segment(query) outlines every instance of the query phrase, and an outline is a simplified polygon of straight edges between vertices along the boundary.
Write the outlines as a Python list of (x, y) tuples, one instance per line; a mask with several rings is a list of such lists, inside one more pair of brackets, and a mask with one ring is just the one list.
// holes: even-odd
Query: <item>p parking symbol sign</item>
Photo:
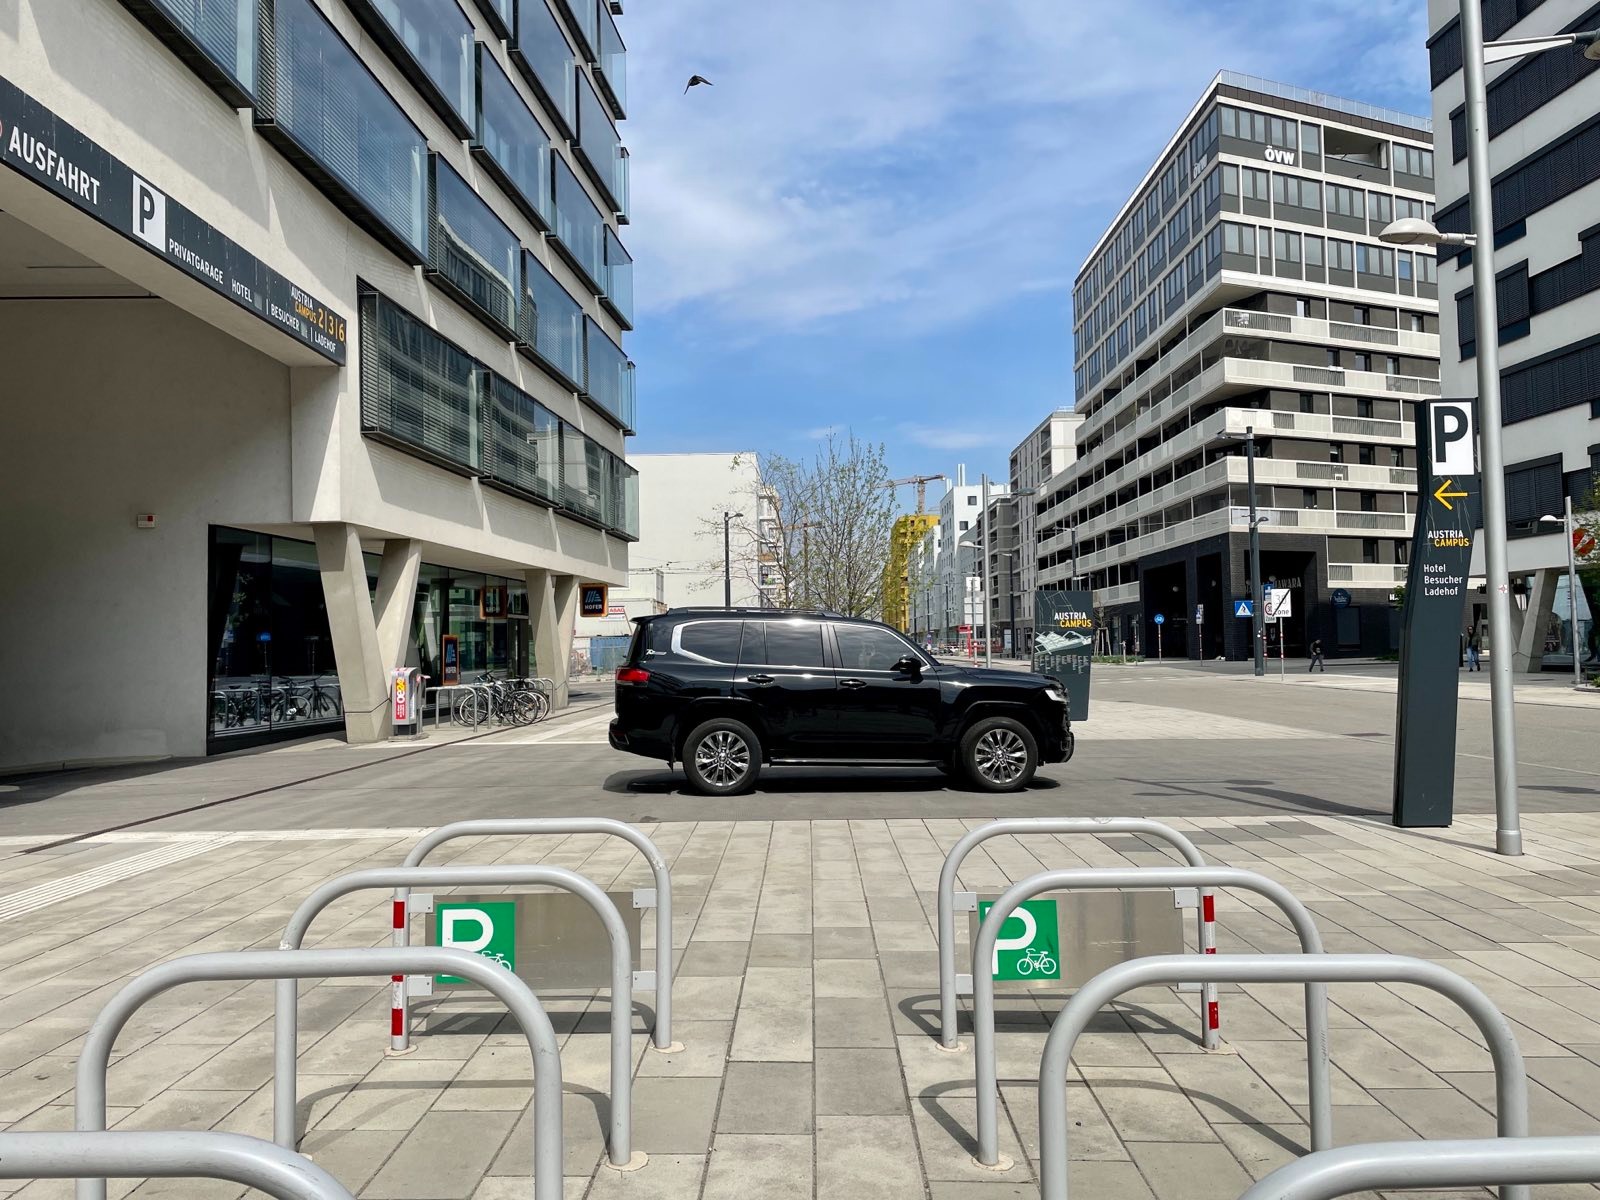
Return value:
[(132, 216), (134, 234), (164, 255), (167, 251), (166, 224), (166, 195), (135, 174), (133, 178)]
[[(1054, 898), (1023, 901), (1005, 921), (996, 940), (990, 973), (997, 982), (1035, 979), (1060, 980), (1062, 975), (1057, 902)], [(986, 918), (993, 905), (993, 901), (980, 901), (978, 905), (979, 920)]]
[[(511, 971), (515, 970), (515, 936), (516, 902), (437, 903), (436, 911), (439, 946), (446, 948), (455, 948), (475, 952)], [(456, 976), (438, 975), (435, 981), (442, 984), (456, 984), (469, 982)]]

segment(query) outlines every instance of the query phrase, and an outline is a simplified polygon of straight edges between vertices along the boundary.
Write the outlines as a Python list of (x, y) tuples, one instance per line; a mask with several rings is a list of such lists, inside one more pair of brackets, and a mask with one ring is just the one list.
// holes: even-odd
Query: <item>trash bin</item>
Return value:
[(423, 737), (422, 711), (424, 699), (423, 677), (420, 667), (394, 668), (391, 674), (391, 708), (392, 724), (397, 737), (403, 730), (414, 737)]

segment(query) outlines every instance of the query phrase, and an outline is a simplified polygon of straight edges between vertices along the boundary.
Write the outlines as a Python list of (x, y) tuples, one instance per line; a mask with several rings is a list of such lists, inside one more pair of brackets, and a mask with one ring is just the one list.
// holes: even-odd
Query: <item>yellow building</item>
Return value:
[(936, 514), (923, 513), (903, 515), (894, 522), (891, 531), (889, 553), (883, 580), (883, 621), (904, 633), (909, 630), (909, 600), (912, 584), (908, 574), (914, 548), (921, 542), (926, 532), (939, 522)]

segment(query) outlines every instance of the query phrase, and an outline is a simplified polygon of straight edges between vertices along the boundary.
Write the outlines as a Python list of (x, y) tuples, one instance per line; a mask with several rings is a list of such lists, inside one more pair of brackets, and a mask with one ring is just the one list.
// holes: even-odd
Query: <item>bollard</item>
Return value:
[[(403, 866), (418, 867), (426, 856), (444, 842), (464, 837), (547, 835), (602, 833), (629, 842), (644, 856), (651, 869), (655, 886), (656, 934), (655, 967), (656, 1003), (651, 1048), (664, 1053), (682, 1052), (683, 1046), (672, 1040), (673, 922), (671, 875), (667, 863), (653, 841), (631, 825), (608, 818), (533, 818), (529, 819), (479, 819), (456, 822), (435, 829), (421, 839), (407, 856)], [(402, 989), (397, 995), (398, 1019), (391, 1018), (391, 1051), (402, 1054), (410, 1049), (406, 1008), (408, 1000)], [(409, 928), (405, 922), (405, 907), (397, 907), (393, 941), (396, 946), (408, 945)], [(395, 900), (402, 906), (410, 889), (395, 888)]]
[[(986, 840), (1002, 835), (1074, 833), (1097, 835), (1116, 833), (1140, 834), (1169, 842), (1191, 867), (1208, 865), (1189, 837), (1161, 822), (1144, 818), (1015, 818), (992, 821), (967, 832), (949, 852), (941, 869), (937, 890), (937, 921), (941, 1048), (958, 1051), (955, 930), (955, 885), (961, 863), (971, 850)], [(1202, 989), (1201, 1041), (1205, 1049), (1214, 1050), (1220, 1046), (1220, 1010), (1215, 986), (1207, 984)], [(1197, 942), (1202, 953), (1214, 954), (1216, 949), (1213, 899), (1208, 889), (1202, 889)]]
[(254, 1188), (282, 1200), (351, 1200), (349, 1192), (331, 1175), (302, 1156), (261, 1139), (230, 1133), (189, 1131), (0, 1132), (0, 1178), (78, 1178), (85, 1170), (116, 1178), (206, 1178), (224, 1180)]
[[(1137, 987), (1186, 981), (1238, 982), (1404, 982), (1429, 988), (1456, 1002), (1475, 1021), (1488, 1044), (1496, 1075), (1498, 1133), (1503, 1137), (1522, 1138), (1528, 1134), (1528, 1089), (1524, 1063), (1510, 1023), (1480, 989), (1452, 971), (1429, 961), (1396, 954), (1324, 954), (1290, 955), (1151, 956), (1117, 964), (1085, 983), (1055, 1017), (1041, 1060), (1039, 1083), (1040, 1182), (1042, 1200), (1067, 1200), (1068, 1124), (1066, 1109), (1066, 1072), (1076, 1041), (1104, 1004)], [(1529, 1200), (1526, 1186), (1503, 1187), (1501, 1200)]]
[(1578, 1136), (1397, 1142), (1362, 1144), (1312, 1154), (1279, 1168), (1248, 1189), (1240, 1200), (1328, 1200), (1366, 1190), (1469, 1187), (1600, 1182), (1600, 1136)]
[[(617, 1169), (636, 1169), (644, 1160), (635, 1161), (631, 1146), (632, 1026), (632, 957), (626, 929), (611, 898), (594, 882), (565, 868), (530, 866), (455, 866), (447, 867), (377, 868), (347, 873), (320, 885), (295, 911), (286, 928), (280, 949), (298, 949), (313, 918), (330, 904), (345, 895), (364, 889), (423, 886), (490, 885), (548, 885), (568, 890), (584, 899), (602, 920), (611, 944), (610, 1076), (612, 1089), (607, 1162)], [(293, 979), (280, 979), (277, 985), (277, 1023), (289, 1033), (276, 1043), (276, 1053), (289, 1056), (276, 1074), (274, 1133), (277, 1143), (291, 1148), (296, 1142), (295, 1117), (297, 1083), (294, 1065), (297, 1043), (296, 989)]]
[[(563, 1147), (560, 1054), (553, 1027), (537, 999), (523, 981), (487, 959), (467, 951), (430, 947), (250, 951), (196, 954), (167, 961), (137, 975), (105, 1005), (89, 1030), (76, 1067), (75, 1124), (78, 1131), (103, 1132), (107, 1118), (107, 1078), (110, 1054), (118, 1033), (145, 1002), (174, 986), (187, 982), (348, 977), (416, 973), (448, 973), (472, 980), (498, 997), (518, 1022), (529, 1044), (533, 1059), (535, 1200), (561, 1200)], [(281, 1095), (285, 1083), (277, 1073), (295, 1070), (295, 1042), (280, 1022), (274, 1030), (275, 1094)], [(106, 1178), (79, 1176), (76, 1190), (77, 1200), (106, 1200)]]
[[(1285, 886), (1257, 873), (1226, 867), (1174, 867), (1166, 868), (1076, 868), (1040, 873), (1012, 886), (995, 902), (983, 922), (973, 948), (975, 1076), (977, 1088), (978, 1164), (998, 1167), (998, 1097), (994, 1023), (994, 986), (990, 965), (999, 931), (1020, 903), (1049, 890), (1124, 889), (1197, 886), (1251, 890), (1274, 902), (1287, 915), (1297, 934), (1304, 954), (1322, 953), (1322, 942), (1310, 912)], [(1328, 1049), (1328, 1005), (1326, 984), (1307, 982), (1305, 991), (1310, 1125), (1312, 1148), (1325, 1149), (1332, 1145), (1332, 1107)]]

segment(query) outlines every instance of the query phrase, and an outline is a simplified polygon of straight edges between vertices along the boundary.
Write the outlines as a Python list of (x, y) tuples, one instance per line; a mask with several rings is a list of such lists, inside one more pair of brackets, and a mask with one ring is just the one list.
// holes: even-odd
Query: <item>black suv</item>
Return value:
[(1054, 680), (1040, 675), (943, 665), (887, 625), (823, 612), (741, 609), (677, 609), (638, 619), (626, 663), (616, 671), (615, 716), (608, 735), (613, 748), (682, 765), (693, 788), (707, 795), (734, 795), (752, 788), (763, 764), (844, 763), (859, 765), (935, 765), (986, 792), (1016, 791), (1028, 784), (1040, 762), (1065, 762), (1073, 753), (1074, 741), (1066, 696)]

